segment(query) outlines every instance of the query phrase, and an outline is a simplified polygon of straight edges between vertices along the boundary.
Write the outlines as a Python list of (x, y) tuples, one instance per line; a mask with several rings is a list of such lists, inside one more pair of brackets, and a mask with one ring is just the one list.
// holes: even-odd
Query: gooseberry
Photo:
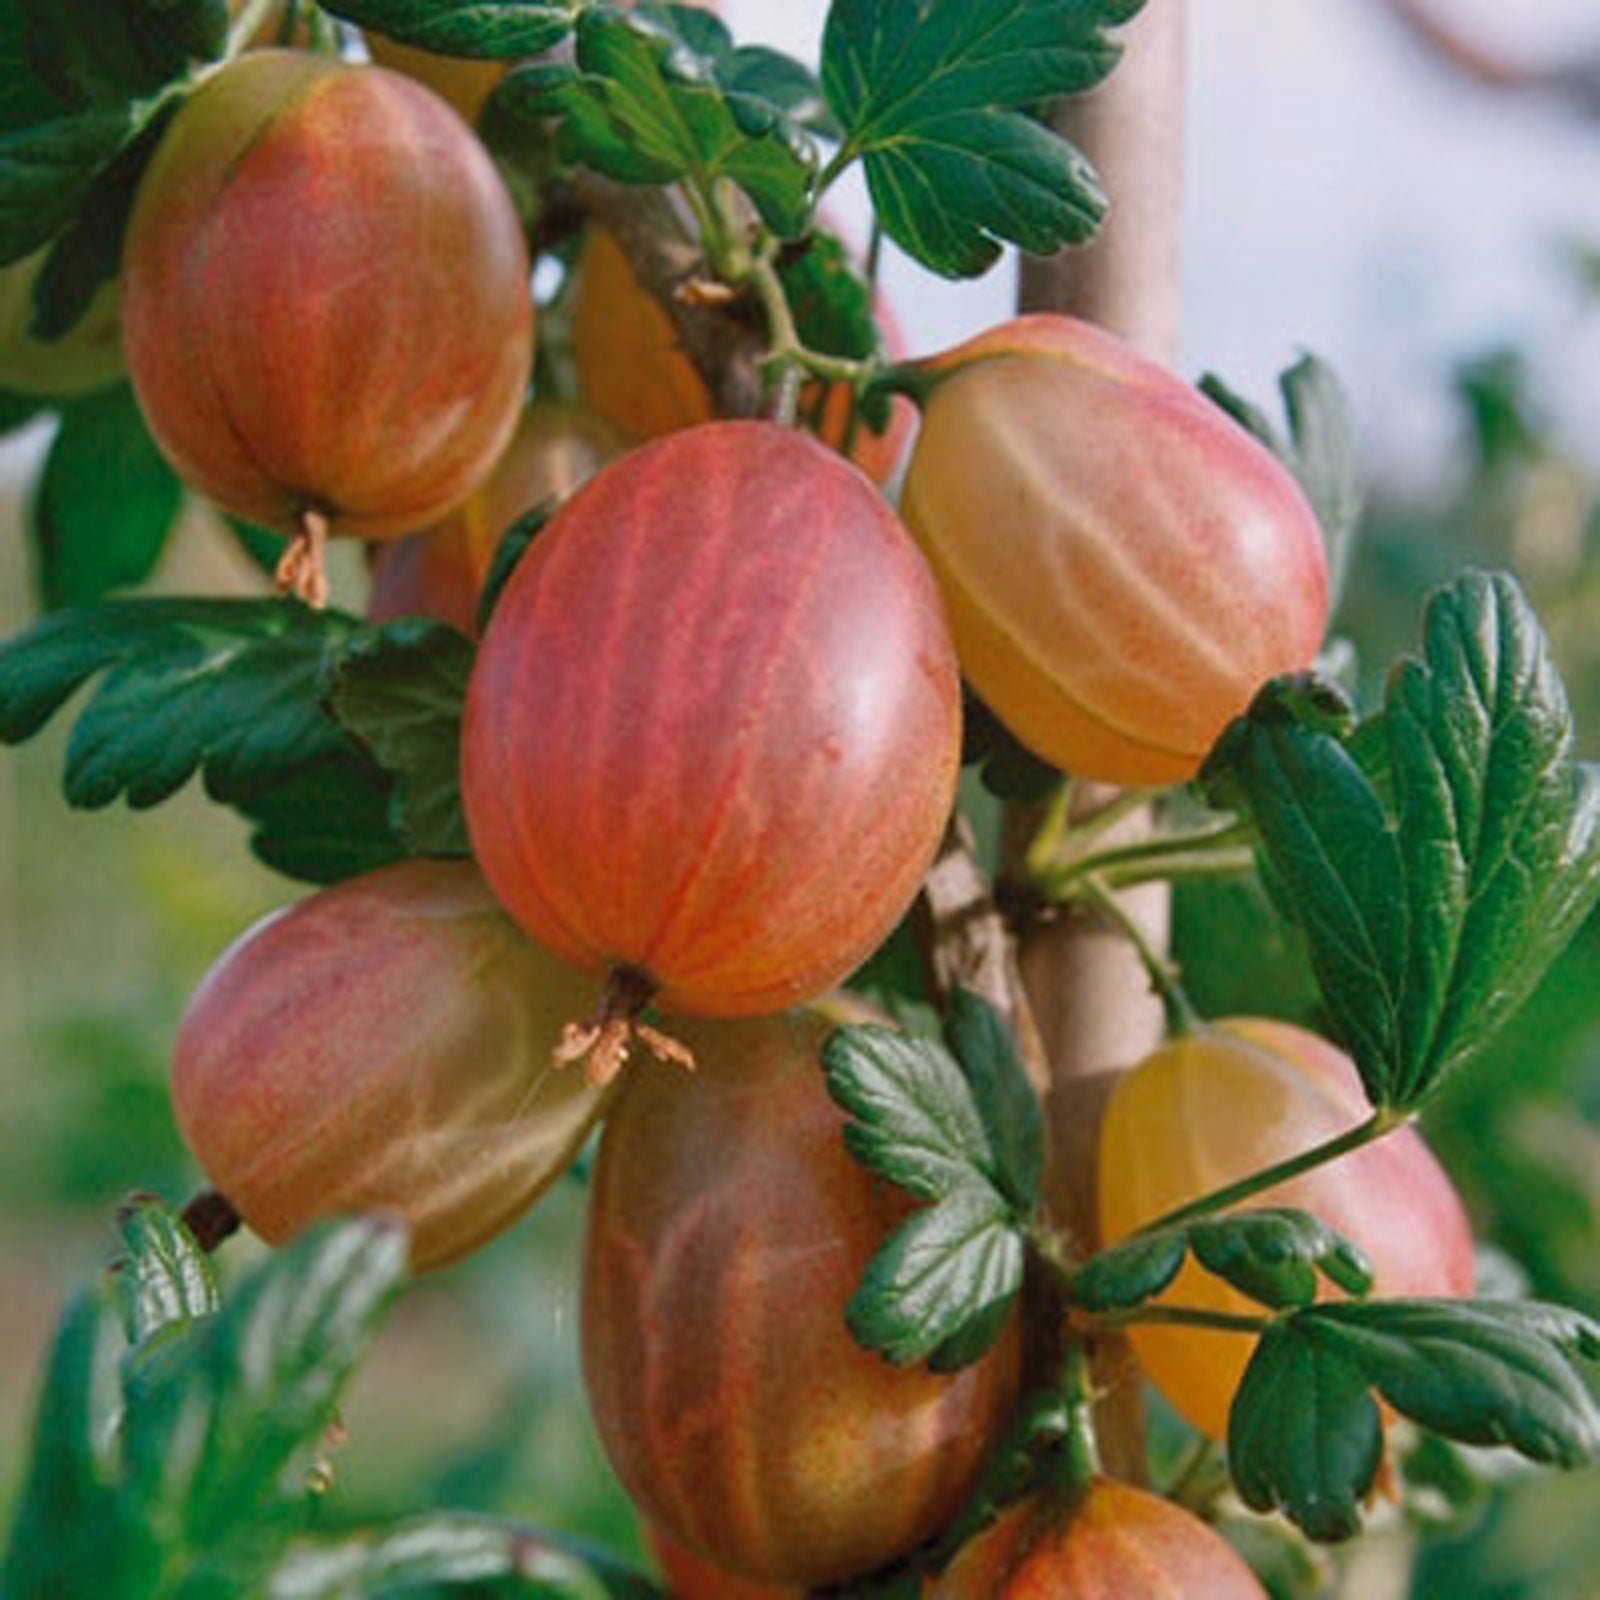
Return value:
[(1157, 1600), (1265, 1600), (1265, 1591), (1247, 1564), (1220, 1535), (1183, 1508), (1154, 1494), (1101, 1477), (1074, 1494), (1041, 1494), (1017, 1504), (961, 1550), (954, 1562), (925, 1589), (926, 1600)]
[(891, 1365), (854, 1342), (842, 1314), (867, 1261), (910, 1209), (909, 1197), (868, 1174), (844, 1149), (843, 1116), (826, 1092), (818, 1055), (834, 1024), (818, 1012), (796, 1012), (734, 1022), (690, 1021), (682, 1030), (700, 1065), (691, 1076), (645, 1071), (628, 1076), (604, 1127), (592, 1184), (584, 1256), (581, 1332), (584, 1374), (594, 1422), (613, 1468), (636, 1505), (670, 1540), (731, 1573), (798, 1587), (836, 1581), (880, 1565), (939, 1528), (966, 1492), (1014, 1397), (1018, 1350), (1014, 1328), (981, 1362), (952, 1375)]
[(574, 965), (615, 970), (668, 1009), (711, 1015), (758, 1015), (823, 992), (851, 971), (886, 936), (909, 903), (947, 823), (959, 759), (959, 681), (936, 590), (918, 553), (883, 500), (858, 470), (798, 429), (733, 420), (682, 431), (628, 454), (593, 477), (560, 508), (509, 579), (483, 641), (466, 697), (461, 784), (473, 849), (497, 895), (533, 936)]
[[(1098, 1181), (1102, 1242), (1111, 1244), (1176, 1207), (1341, 1134), (1370, 1115), (1354, 1066), (1339, 1049), (1301, 1028), (1262, 1019), (1236, 1017), (1171, 1040), (1117, 1081), (1100, 1133)], [(1415, 1130), (1406, 1128), (1263, 1193), (1250, 1204), (1303, 1208), (1366, 1251), (1374, 1267), (1375, 1293), (1392, 1296), (1460, 1296), (1473, 1291), (1474, 1269), (1471, 1233), (1465, 1212), (1450, 1182)], [(1226, 1436), (1229, 1408), (1255, 1342), (1249, 1335), (1187, 1327), (1134, 1325), (1128, 1332), (1140, 1364), (1168, 1401), (1200, 1431), (1218, 1440)], [(1159, 1301), (1209, 1311), (1260, 1316), (1263, 1307), (1189, 1261)]]
[(1069, 318), (1041, 313), (1004, 324), (922, 364), (935, 382), (906, 474), (901, 513), (932, 563), (945, 595), (965, 676), (1010, 730), (1037, 755), (1079, 776), (1127, 784), (1171, 783), (1192, 777), (1212, 744), (1268, 677), (1308, 666), (1322, 641), (1328, 601), (1325, 553), (1315, 516), (1288, 469), (1209, 400), (1103, 331)]
[(129, 371), (153, 435), (183, 477), (229, 512), (315, 544), (326, 531), (373, 538), (412, 532), (441, 517), (470, 493), (502, 452), (520, 413), (529, 372), (532, 326), (527, 254), (518, 220), (491, 160), (456, 114), (425, 89), (392, 72), (292, 51), (262, 50), (241, 56), (204, 81), (173, 119), (140, 183), (125, 245), (122, 310)]
[(180, 1131), (203, 1171), (253, 1231), (272, 1244), (284, 1242), (316, 1218), (346, 1212), (385, 1212), (409, 1224), (413, 1267), (427, 1269), (467, 1254), (513, 1222), (568, 1165), (602, 1107), (602, 1098), (578, 1076), (553, 1070), (549, 1054), (572, 1008), (593, 1003), (595, 985), (530, 943), (497, 906), (477, 870), (468, 862), (415, 860), (348, 879), (258, 923), (221, 956), (190, 1001), (178, 1030), (170, 1089)]

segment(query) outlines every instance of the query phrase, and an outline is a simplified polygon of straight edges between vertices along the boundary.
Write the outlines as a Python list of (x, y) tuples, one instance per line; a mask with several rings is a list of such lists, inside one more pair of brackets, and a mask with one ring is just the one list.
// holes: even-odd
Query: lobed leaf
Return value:
[(62, 406), (60, 426), (50, 448), (30, 510), (36, 579), (43, 608), (90, 605), (112, 590), (135, 585), (148, 577), (160, 556), (182, 500), (182, 487), (149, 433), (131, 389), (119, 385)]
[(226, 0), (14, 0), (25, 18), (24, 39), (30, 67), (67, 105), (115, 105), (152, 96), (164, 86), (184, 77), (196, 64), (221, 58), (226, 45), (230, 17)]
[(319, 0), (321, 10), (409, 46), (442, 55), (486, 59), (505, 59), (536, 55), (552, 48), (565, 40), (584, 4), (584, 0)]
[(331, 714), (395, 780), (390, 812), (395, 829), (415, 854), (465, 855), (470, 853), (459, 791), (460, 725), (466, 688), (475, 655), (471, 642), (445, 624), (408, 617), (355, 635), (326, 663), (323, 696)]
[(871, 1171), (924, 1200), (940, 1200), (969, 1184), (991, 1189), (998, 1199), (1000, 1160), (960, 1065), (936, 1043), (877, 1026), (849, 1026), (834, 1031), (821, 1056), (830, 1095), (854, 1120), (846, 1125), (845, 1141), (853, 1156)]
[(1341, 1237), (1309, 1213), (1287, 1208), (1261, 1208), (1201, 1219), (1188, 1226), (1188, 1245), (1197, 1263), (1259, 1303), (1278, 1308), (1310, 1304), (1316, 1296), (1318, 1271), (1347, 1293), (1360, 1296), (1370, 1292), (1373, 1280), (1371, 1263), (1359, 1246)]
[(608, 1556), (573, 1539), (491, 1517), (436, 1512), (368, 1532), (296, 1544), (273, 1571), (265, 1587), (266, 1600), (367, 1600), (374, 1596), (471, 1594), (538, 1597), (542, 1600), (657, 1600), (661, 1591), (647, 1579)]
[(1357, 1530), (1359, 1503), (1374, 1481), (1382, 1448), (1374, 1390), (1399, 1413), (1453, 1441), (1478, 1445), (1506, 1444), (1531, 1460), (1571, 1467), (1600, 1457), (1600, 1406), (1570, 1364), (1574, 1354), (1600, 1359), (1600, 1325), (1564, 1308), (1512, 1301), (1396, 1300), (1310, 1305), (1277, 1321), (1260, 1340), (1230, 1411), (1229, 1458), (1236, 1486), (1246, 1503), (1260, 1512), (1280, 1508), (1314, 1539), (1339, 1539)]
[(404, 1230), (383, 1222), (355, 1221), (317, 1227), (261, 1264), (239, 1284), (221, 1311), (193, 1331), (176, 1360), (139, 1366), (129, 1375), (123, 1444), (126, 1477), (122, 1499), (124, 1535), (134, 1528), (167, 1565), (178, 1552), (193, 1566), (214, 1565), (219, 1572), (244, 1570), (265, 1558), (300, 1519), (304, 1501), (303, 1469), (333, 1414), (334, 1402), (402, 1283), (407, 1249)]
[(1537, 620), (1511, 577), (1473, 573), (1434, 594), (1426, 611), (1422, 654), (1392, 672), (1382, 717), (1353, 736), (1301, 722), (1271, 685), (1223, 736), (1201, 774), (1217, 794), (1246, 801), (1261, 836), (1267, 864), (1304, 929), (1319, 985), (1375, 1106), (1407, 1109), (1421, 1103), (1441, 1076), (1477, 1050), (1528, 994), (1600, 896), (1600, 769), (1572, 761), (1571, 712)]
[(112, 1280), (116, 1287), (128, 1345), (138, 1347), (174, 1330), (186, 1332), (199, 1320), (213, 1315), (221, 1305), (213, 1263), (178, 1216), (154, 1197), (136, 1196), (120, 1209), (118, 1221), (126, 1250), (113, 1264)]
[(1107, 205), (1088, 161), (1031, 115), (1044, 101), (1091, 88), (1109, 73), (1121, 53), (1106, 32), (1136, 15), (1142, 0), (833, 0), (824, 37), (822, 83), (826, 98), (845, 134), (838, 166), (861, 156), (877, 214), (887, 234), (929, 269), (949, 277), (975, 276), (989, 267), (1006, 241), (1043, 255), (1092, 235)]
[(845, 1308), (846, 1323), (860, 1343), (897, 1364), (927, 1359), (932, 1371), (954, 1371), (980, 1358), (1000, 1337), (1023, 1280), (1023, 1240), (1007, 1205), (990, 1187), (969, 1182), (952, 1189), (936, 1205), (918, 1210), (896, 1230), (868, 1264), (858, 1288)]
[(15, 262), (48, 244), (73, 218), (101, 172), (111, 162), (135, 130), (135, 120), (128, 106), (69, 114), (0, 134), (0, 267)]
[(1191, 1252), (1197, 1264), (1262, 1304), (1276, 1308), (1310, 1304), (1315, 1297), (1319, 1272), (1350, 1295), (1365, 1295), (1372, 1287), (1372, 1269), (1364, 1253), (1304, 1210), (1261, 1206), (1138, 1233), (1092, 1256), (1073, 1277), (1073, 1301), (1094, 1312), (1129, 1308), (1157, 1296), (1177, 1277), (1186, 1254)]
[(1374, 1483), (1383, 1448), (1380, 1417), (1364, 1373), (1342, 1353), (1302, 1337), (1300, 1322), (1313, 1311), (1302, 1311), (1271, 1327), (1260, 1337), (1230, 1409), (1227, 1456), (1234, 1484), (1245, 1504), (1261, 1513), (1280, 1509), (1312, 1539), (1329, 1543), (1349, 1538), (1360, 1529), (1359, 1505)]
[(1029, 1216), (1037, 1203), (1043, 1168), (1043, 1131), (1039, 1101), (1006, 1026), (995, 1008), (975, 993), (958, 987), (951, 995), (946, 1039), (964, 1074), (996, 1160), (992, 1179), (1019, 1216)]
[(560, 118), (559, 149), (566, 160), (585, 164), (621, 182), (652, 184), (688, 179), (704, 192), (719, 178), (729, 178), (744, 189), (769, 227), (787, 237), (801, 232), (808, 220), (815, 159), (814, 145), (795, 111), (806, 104), (795, 92), (793, 75), (780, 81), (769, 59), (755, 73), (717, 18), (684, 8), (653, 8), (636, 13), (589, 10), (577, 20), (575, 64), (545, 62), (518, 69), (495, 94), (499, 113), (516, 120)]
[(254, 843), (267, 861), (318, 882), (332, 881), (346, 861), (357, 871), (407, 853), (385, 821), (390, 782), (323, 709), (320, 698), (323, 663), (362, 627), (354, 618), (281, 601), (134, 599), (58, 611), (0, 645), (0, 742), (18, 743), (39, 731), (83, 684), (100, 677), (69, 738), (64, 785), (68, 803), (93, 809), (124, 795), (132, 806), (151, 806), (170, 796), (198, 771), (210, 797), (236, 808), (258, 825)]

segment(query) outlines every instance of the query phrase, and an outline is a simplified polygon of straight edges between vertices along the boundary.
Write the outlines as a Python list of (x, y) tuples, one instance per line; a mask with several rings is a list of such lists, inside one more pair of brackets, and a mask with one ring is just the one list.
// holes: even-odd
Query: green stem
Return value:
[(835, 153), (819, 176), (813, 191), (813, 207), (818, 202), (828, 189), (857, 158), (857, 152), (847, 140)]
[(1262, 1334), (1272, 1322), (1269, 1317), (1213, 1311), (1190, 1307), (1153, 1304), (1146, 1304), (1121, 1312), (1108, 1313), (1096, 1318), (1097, 1323), (1118, 1328), (1134, 1325), (1172, 1325), (1253, 1335)]
[(1287, 1181), (1340, 1158), (1382, 1138), (1412, 1120), (1409, 1112), (1379, 1109), (1365, 1121), (1335, 1137), (1226, 1186), (1199, 1197), (1143, 1225), (1136, 1233), (1146, 1234), (1165, 1227), (1182, 1224), (1235, 1207)]
[(1084, 884), (1080, 898), (1091, 904), (1113, 923), (1133, 947), (1166, 1011), (1169, 1031), (1176, 1033), (1192, 1032), (1204, 1022), (1182, 986), (1175, 967), (1153, 946), (1142, 927), (1126, 911), (1118, 899), (1099, 878), (1088, 878)]
[(874, 362), (825, 355), (807, 348), (801, 340), (786, 293), (769, 248), (754, 257), (745, 274), (760, 300), (768, 322), (770, 344), (763, 363), (770, 369), (806, 374), (859, 387), (877, 370)]
[[(1195, 871), (1189, 862), (1205, 858), (1207, 871), (1226, 870), (1238, 862), (1247, 868), (1253, 856), (1247, 847), (1256, 835), (1250, 822), (1231, 822), (1186, 833), (1167, 834), (1045, 865), (1035, 875), (1041, 889), (1050, 899), (1071, 899), (1077, 879), (1098, 878), (1108, 885), (1143, 881), (1181, 871)], [(1067, 842), (1080, 842), (1072, 835), (1067, 835)]]
[(1062, 1466), (1066, 1483), (1072, 1490), (1086, 1485), (1098, 1475), (1101, 1464), (1093, 1424), (1094, 1392), (1086, 1345), (1083, 1340), (1069, 1335), (1063, 1357), (1061, 1390), (1067, 1402), (1069, 1423)]

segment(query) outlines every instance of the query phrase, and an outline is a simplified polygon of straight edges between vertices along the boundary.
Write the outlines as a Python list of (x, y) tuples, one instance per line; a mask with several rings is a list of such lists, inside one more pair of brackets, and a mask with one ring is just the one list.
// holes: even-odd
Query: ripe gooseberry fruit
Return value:
[(403, 616), (426, 616), (445, 622), (469, 637), (477, 636), (480, 598), (500, 539), (519, 516), (544, 503), (562, 499), (621, 450), (620, 442), (603, 419), (578, 407), (539, 403), (527, 409), (508, 447), (488, 478), (465, 502), (434, 528), (376, 545), (367, 615), (375, 623)]
[(1188, 1512), (1159, 1496), (1104, 1478), (1096, 1478), (1074, 1499), (1040, 1495), (1015, 1505), (961, 1551), (951, 1565), (925, 1589), (926, 1600), (1164, 1600), (1265, 1600), (1265, 1591), (1247, 1564), (1219, 1534)]
[[(1108, 1103), (1099, 1141), (1098, 1192), (1103, 1243), (1113, 1243), (1180, 1205), (1302, 1152), (1350, 1129), (1370, 1114), (1355, 1067), (1339, 1049), (1299, 1027), (1263, 1019), (1234, 1018), (1169, 1041), (1119, 1080)], [(1457, 1296), (1471, 1294), (1475, 1282), (1470, 1223), (1450, 1181), (1414, 1129), (1406, 1128), (1261, 1194), (1250, 1205), (1302, 1208), (1363, 1249), (1372, 1261), (1376, 1294), (1394, 1296)], [(1199, 1431), (1219, 1441), (1227, 1435), (1228, 1411), (1256, 1341), (1245, 1334), (1189, 1328), (1132, 1325), (1127, 1331), (1138, 1360), (1167, 1400)], [(1157, 1303), (1260, 1317), (1262, 1306), (1188, 1261)]]
[[(585, 402), (636, 441), (647, 441), (715, 418), (714, 400), (691, 359), (679, 347), (677, 332), (668, 314), (639, 282), (620, 244), (603, 227), (589, 226), (577, 264), (572, 313), (573, 353)], [(850, 458), (878, 484), (890, 481), (916, 425), (916, 408), (906, 397), (895, 398), (886, 428), (880, 434), (863, 422), (858, 425), (849, 450)], [(853, 400), (848, 385), (832, 384), (824, 393), (813, 383), (802, 391), (800, 410), (807, 417), (821, 405), (816, 434), (835, 449), (843, 449), (849, 429)], [(895, 352), (900, 340), (891, 318), (882, 317), (889, 349)]]
[(672, 1011), (728, 1016), (765, 1013), (826, 991), (875, 949), (908, 905), (949, 818), (959, 758), (959, 676), (935, 585), (893, 513), (859, 471), (802, 432), (770, 423), (727, 421), (683, 431), (632, 452), (591, 478), (557, 512), (507, 582), (481, 647), (467, 693), (462, 738), (462, 794), (474, 852), (497, 895), (533, 936), (574, 965), (614, 971), (612, 1019), (589, 1064), (600, 1076), (617, 1066), (627, 1021), (654, 994)]
[(902, 514), (933, 566), (944, 591), (965, 676), (1003, 722), (1037, 755), (1079, 776), (1126, 784), (1172, 783), (1191, 777), (1218, 736), (1266, 678), (1308, 666), (1322, 640), (1329, 598), (1324, 550), (1315, 516), (1292, 476), (1270, 453), (1199, 393), (1092, 325), (1043, 313), (1010, 321), (922, 364), (935, 377), (904, 484)]
[(411, 532), (441, 517), (470, 493), (505, 448), (522, 407), (531, 356), (532, 316), (527, 253), (515, 212), (489, 157), (452, 109), (399, 74), (297, 52), (264, 50), (241, 56), (206, 79), (171, 121), (138, 188), (125, 248), (122, 309), (129, 370), (152, 433), (181, 476), (235, 515), (296, 537), (280, 579), (315, 603), (324, 598), (319, 542), (329, 532), (376, 539)]
[(352, 878), (268, 917), (242, 936), (214, 965), (189, 1003), (177, 1034), (171, 1088), (179, 1130), (207, 1177), (258, 1236), (278, 1245), (318, 1217), (347, 1212), (386, 1212), (409, 1224), (414, 1268), (436, 1267), (473, 1250), (512, 1223), (571, 1162), (604, 1102), (581, 1078), (551, 1068), (550, 1049), (573, 1007), (592, 1003), (595, 985), (540, 950), (504, 915), (471, 863), (416, 860)]
[(671, 1539), (653, 1524), (645, 1524), (645, 1541), (655, 1557), (671, 1600), (806, 1600), (806, 1590), (794, 1584), (773, 1584), (731, 1573), (696, 1555)]
[(952, 1375), (891, 1365), (854, 1342), (842, 1315), (866, 1263), (913, 1205), (908, 1196), (872, 1176), (849, 1155), (842, 1140), (843, 1115), (827, 1095), (818, 1055), (834, 1024), (816, 1011), (731, 1022), (692, 1022), (683, 1029), (700, 1069), (686, 1079), (647, 1071), (627, 1078), (602, 1131), (585, 1238), (581, 1314), (583, 1370), (595, 1427), (614, 1469), (634, 1503), (668, 1538), (723, 1569), (771, 1583), (820, 1586), (874, 1568), (938, 1529), (965, 1495), (1014, 1398), (1018, 1364), (1016, 1324), (983, 1360)]

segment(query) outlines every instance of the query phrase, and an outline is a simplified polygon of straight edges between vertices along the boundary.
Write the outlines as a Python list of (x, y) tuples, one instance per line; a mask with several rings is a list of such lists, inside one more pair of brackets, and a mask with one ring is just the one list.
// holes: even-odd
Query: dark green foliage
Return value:
[(1137, 14), (1141, 0), (834, 0), (824, 36), (822, 82), (827, 101), (845, 133), (840, 160), (862, 157), (876, 212), (887, 234), (923, 265), (947, 277), (977, 276), (993, 263), (1005, 241), (1044, 255), (1092, 235), (1107, 203), (1085, 158), (1030, 113), (1052, 97), (1089, 90), (1111, 70), (1120, 52), (1106, 32)]
[(158, 804), (200, 771), (208, 794), (258, 823), (255, 845), (268, 862), (318, 883), (407, 854), (385, 820), (390, 781), (321, 707), (323, 667), (362, 627), (355, 619), (334, 611), (315, 612), (290, 601), (120, 600), (53, 613), (0, 646), (0, 742), (17, 743), (37, 733), (84, 682), (105, 674), (79, 713), (68, 744), (64, 789), (69, 804), (93, 808), (125, 796), (134, 807)]
[(800, 233), (808, 222), (815, 157), (812, 138), (790, 109), (798, 103), (792, 75), (779, 79), (766, 56), (758, 70), (740, 55), (718, 19), (691, 9), (654, 8), (637, 15), (599, 10), (587, 12), (577, 22), (575, 64), (544, 62), (518, 69), (496, 93), (499, 117), (560, 119), (559, 151), (567, 161), (585, 164), (623, 183), (656, 184), (685, 179), (707, 195), (718, 178), (729, 178), (747, 193), (770, 228), (785, 236)]
[(44, 609), (88, 605), (112, 591), (139, 583), (149, 576), (159, 557), (182, 500), (181, 486), (151, 438), (130, 389), (121, 384), (62, 406), (60, 423), (31, 504), (36, 583)]
[(895, 1362), (925, 1359), (934, 1370), (952, 1370), (975, 1360), (999, 1338), (1022, 1282), (1025, 1226), (1036, 1200), (1040, 1173), (1038, 1111), (1025, 1077), (1001, 1025), (974, 996), (960, 997), (950, 1037), (958, 1059), (934, 1042), (871, 1026), (840, 1028), (822, 1052), (830, 1095), (853, 1119), (845, 1128), (846, 1147), (871, 1171), (931, 1204), (899, 1227), (869, 1264), (845, 1312), (857, 1340)]
[(77, 1298), (62, 1325), (39, 1405), (33, 1451), (0, 1582), (9, 1600), (94, 1594), (102, 1600), (144, 1600), (155, 1592), (184, 1599), (254, 1592), (286, 1539), (303, 1526), (309, 1509), (304, 1479), (336, 1399), (399, 1285), (405, 1262), (405, 1235), (389, 1225), (356, 1222), (318, 1229), (251, 1272), (219, 1311), (178, 1220), (142, 1203), (127, 1218), (128, 1255), (116, 1276), (138, 1286), (122, 1296), (130, 1328), (141, 1336), (118, 1357), (116, 1300), (105, 1283)]
[(462, 706), (474, 656), (472, 644), (445, 624), (413, 618), (397, 620), (358, 634), (327, 663), (323, 695), (333, 716), (395, 780), (390, 809), (392, 826), (413, 854), (466, 855), (468, 844), (459, 791), (459, 749)]
[(1259, 1511), (1281, 1509), (1314, 1540), (1338, 1540), (1358, 1530), (1360, 1501), (1373, 1484), (1380, 1455), (1381, 1430), (1375, 1392), (1400, 1414), (1448, 1438), (1471, 1444), (1507, 1444), (1531, 1460), (1571, 1467), (1600, 1456), (1600, 1408), (1572, 1365), (1572, 1357), (1600, 1358), (1600, 1327), (1565, 1308), (1519, 1301), (1392, 1300), (1310, 1306), (1283, 1317), (1262, 1336), (1232, 1405), (1228, 1444), (1233, 1480), (1246, 1504)]
[(1425, 617), (1423, 651), (1392, 673), (1380, 726), (1391, 795), (1380, 793), (1350, 744), (1270, 687), (1218, 743), (1202, 775), (1225, 804), (1244, 798), (1261, 836), (1264, 855), (1308, 937), (1310, 958), (1335, 1026), (1352, 1050), (1373, 1105), (1408, 1109), (1423, 1101), (1439, 1078), (1480, 1046), (1524, 999), (1600, 895), (1600, 785), (1595, 768), (1572, 762), (1570, 712), (1539, 624), (1511, 578), (1471, 573), (1434, 595)]
[(443, 55), (476, 58), (514, 58), (540, 53), (558, 44), (568, 34), (582, 5), (580, 0), (326, 0), (321, 8), (333, 15), (413, 47)]
[(1135, 1306), (1160, 1294), (1177, 1275), (1188, 1252), (1204, 1268), (1265, 1305), (1277, 1308), (1310, 1304), (1315, 1296), (1319, 1271), (1345, 1292), (1362, 1296), (1371, 1289), (1371, 1268), (1362, 1251), (1306, 1212), (1287, 1208), (1256, 1208), (1141, 1232), (1093, 1256), (1072, 1278), (1072, 1297), (1088, 1310), (1107, 1311)]

